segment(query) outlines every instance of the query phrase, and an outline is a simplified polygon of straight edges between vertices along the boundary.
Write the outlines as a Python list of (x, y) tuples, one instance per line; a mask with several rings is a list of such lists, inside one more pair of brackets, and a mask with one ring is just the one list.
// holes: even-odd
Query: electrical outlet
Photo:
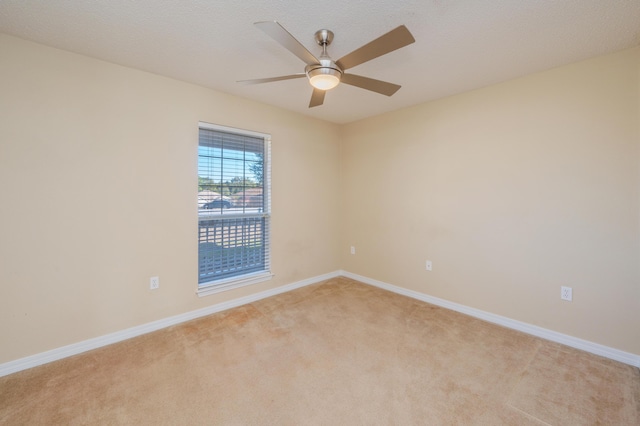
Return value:
[(356, 251), (355, 246), (351, 246), (350, 249), (350, 253), (353, 255), (355, 255)]
[(150, 289), (153, 290), (158, 289), (159, 287), (159, 277), (151, 277), (150, 280)]
[(426, 270), (428, 271), (432, 271), (432, 262), (429, 260), (427, 260), (426, 263)]
[(561, 299), (564, 300), (568, 301), (572, 301), (572, 289), (571, 287), (561, 286)]

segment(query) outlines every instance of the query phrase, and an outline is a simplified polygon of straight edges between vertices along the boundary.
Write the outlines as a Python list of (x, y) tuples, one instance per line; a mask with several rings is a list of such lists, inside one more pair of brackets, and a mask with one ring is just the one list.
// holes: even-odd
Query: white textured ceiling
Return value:
[[(256, 0), (0, 0), (0, 32), (123, 65), (193, 83), (333, 122), (344, 123), (413, 105), (640, 44), (640, 0), (326, 0), (322, 1)], [(316, 30), (326, 28), (336, 33), (328, 54), (337, 59), (401, 24), (405, 24), (417, 40), (414, 44), (348, 70), (354, 73), (403, 85), (394, 96), (388, 97), (343, 84), (328, 92), (323, 106), (308, 109), (311, 88), (305, 78), (258, 85), (240, 85), (237, 80), (269, 77), (303, 72), (305, 64), (251, 24), (262, 20), (277, 20), (315, 55), (320, 53), (313, 37)]]

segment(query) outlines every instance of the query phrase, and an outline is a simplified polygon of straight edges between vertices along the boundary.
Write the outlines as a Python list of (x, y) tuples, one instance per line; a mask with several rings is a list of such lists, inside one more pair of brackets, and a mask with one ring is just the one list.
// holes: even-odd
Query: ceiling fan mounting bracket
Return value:
[(332, 41), (334, 37), (334, 33), (332, 31), (324, 29), (320, 29), (322, 30), (318, 30), (315, 34), (315, 39), (318, 45), (323, 46), (323, 47), (329, 45)]

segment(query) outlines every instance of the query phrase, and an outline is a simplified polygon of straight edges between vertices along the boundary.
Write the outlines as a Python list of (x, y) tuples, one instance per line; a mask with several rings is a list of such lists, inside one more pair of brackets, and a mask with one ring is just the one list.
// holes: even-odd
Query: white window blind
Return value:
[(198, 158), (198, 205), (199, 217), (198, 250), (198, 288), (232, 288), (250, 283), (252, 278), (270, 277), (270, 139), (268, 135), (200, 123)]

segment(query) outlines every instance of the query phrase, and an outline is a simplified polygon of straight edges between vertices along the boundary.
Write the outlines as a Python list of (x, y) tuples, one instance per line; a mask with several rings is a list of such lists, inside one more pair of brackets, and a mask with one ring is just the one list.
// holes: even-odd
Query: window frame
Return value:
[[(234, 214), (222, 214), (218, 215), (202, 213), (198, 206), (198, 229), (202, 220), (228, 220), (233, 219), (263, 217), (266, 223), (265, 230), (265, 261), (264, 270), (252, 272), (200, 283), (199, 277), (196, 294), (201, 297), (270, 280), (274, 275), (271, 271), (271, 239), (270, 235), (271, 223), (271, 134), (257, 132), (209, 123), (200, 121), (198, 125), (198, 147), (200, 147), (200, 135), (201, 129), (224, 132), (241, 136), (263, 139), (264, 143), (263, 170), (263, 207), (259, 213), (251, 212), (245, 212)], [(200, 251), (198, 246), (198, 278), (200, 273)], [(200, 154), (198, 154), (198, 167), (200, 160)]]

